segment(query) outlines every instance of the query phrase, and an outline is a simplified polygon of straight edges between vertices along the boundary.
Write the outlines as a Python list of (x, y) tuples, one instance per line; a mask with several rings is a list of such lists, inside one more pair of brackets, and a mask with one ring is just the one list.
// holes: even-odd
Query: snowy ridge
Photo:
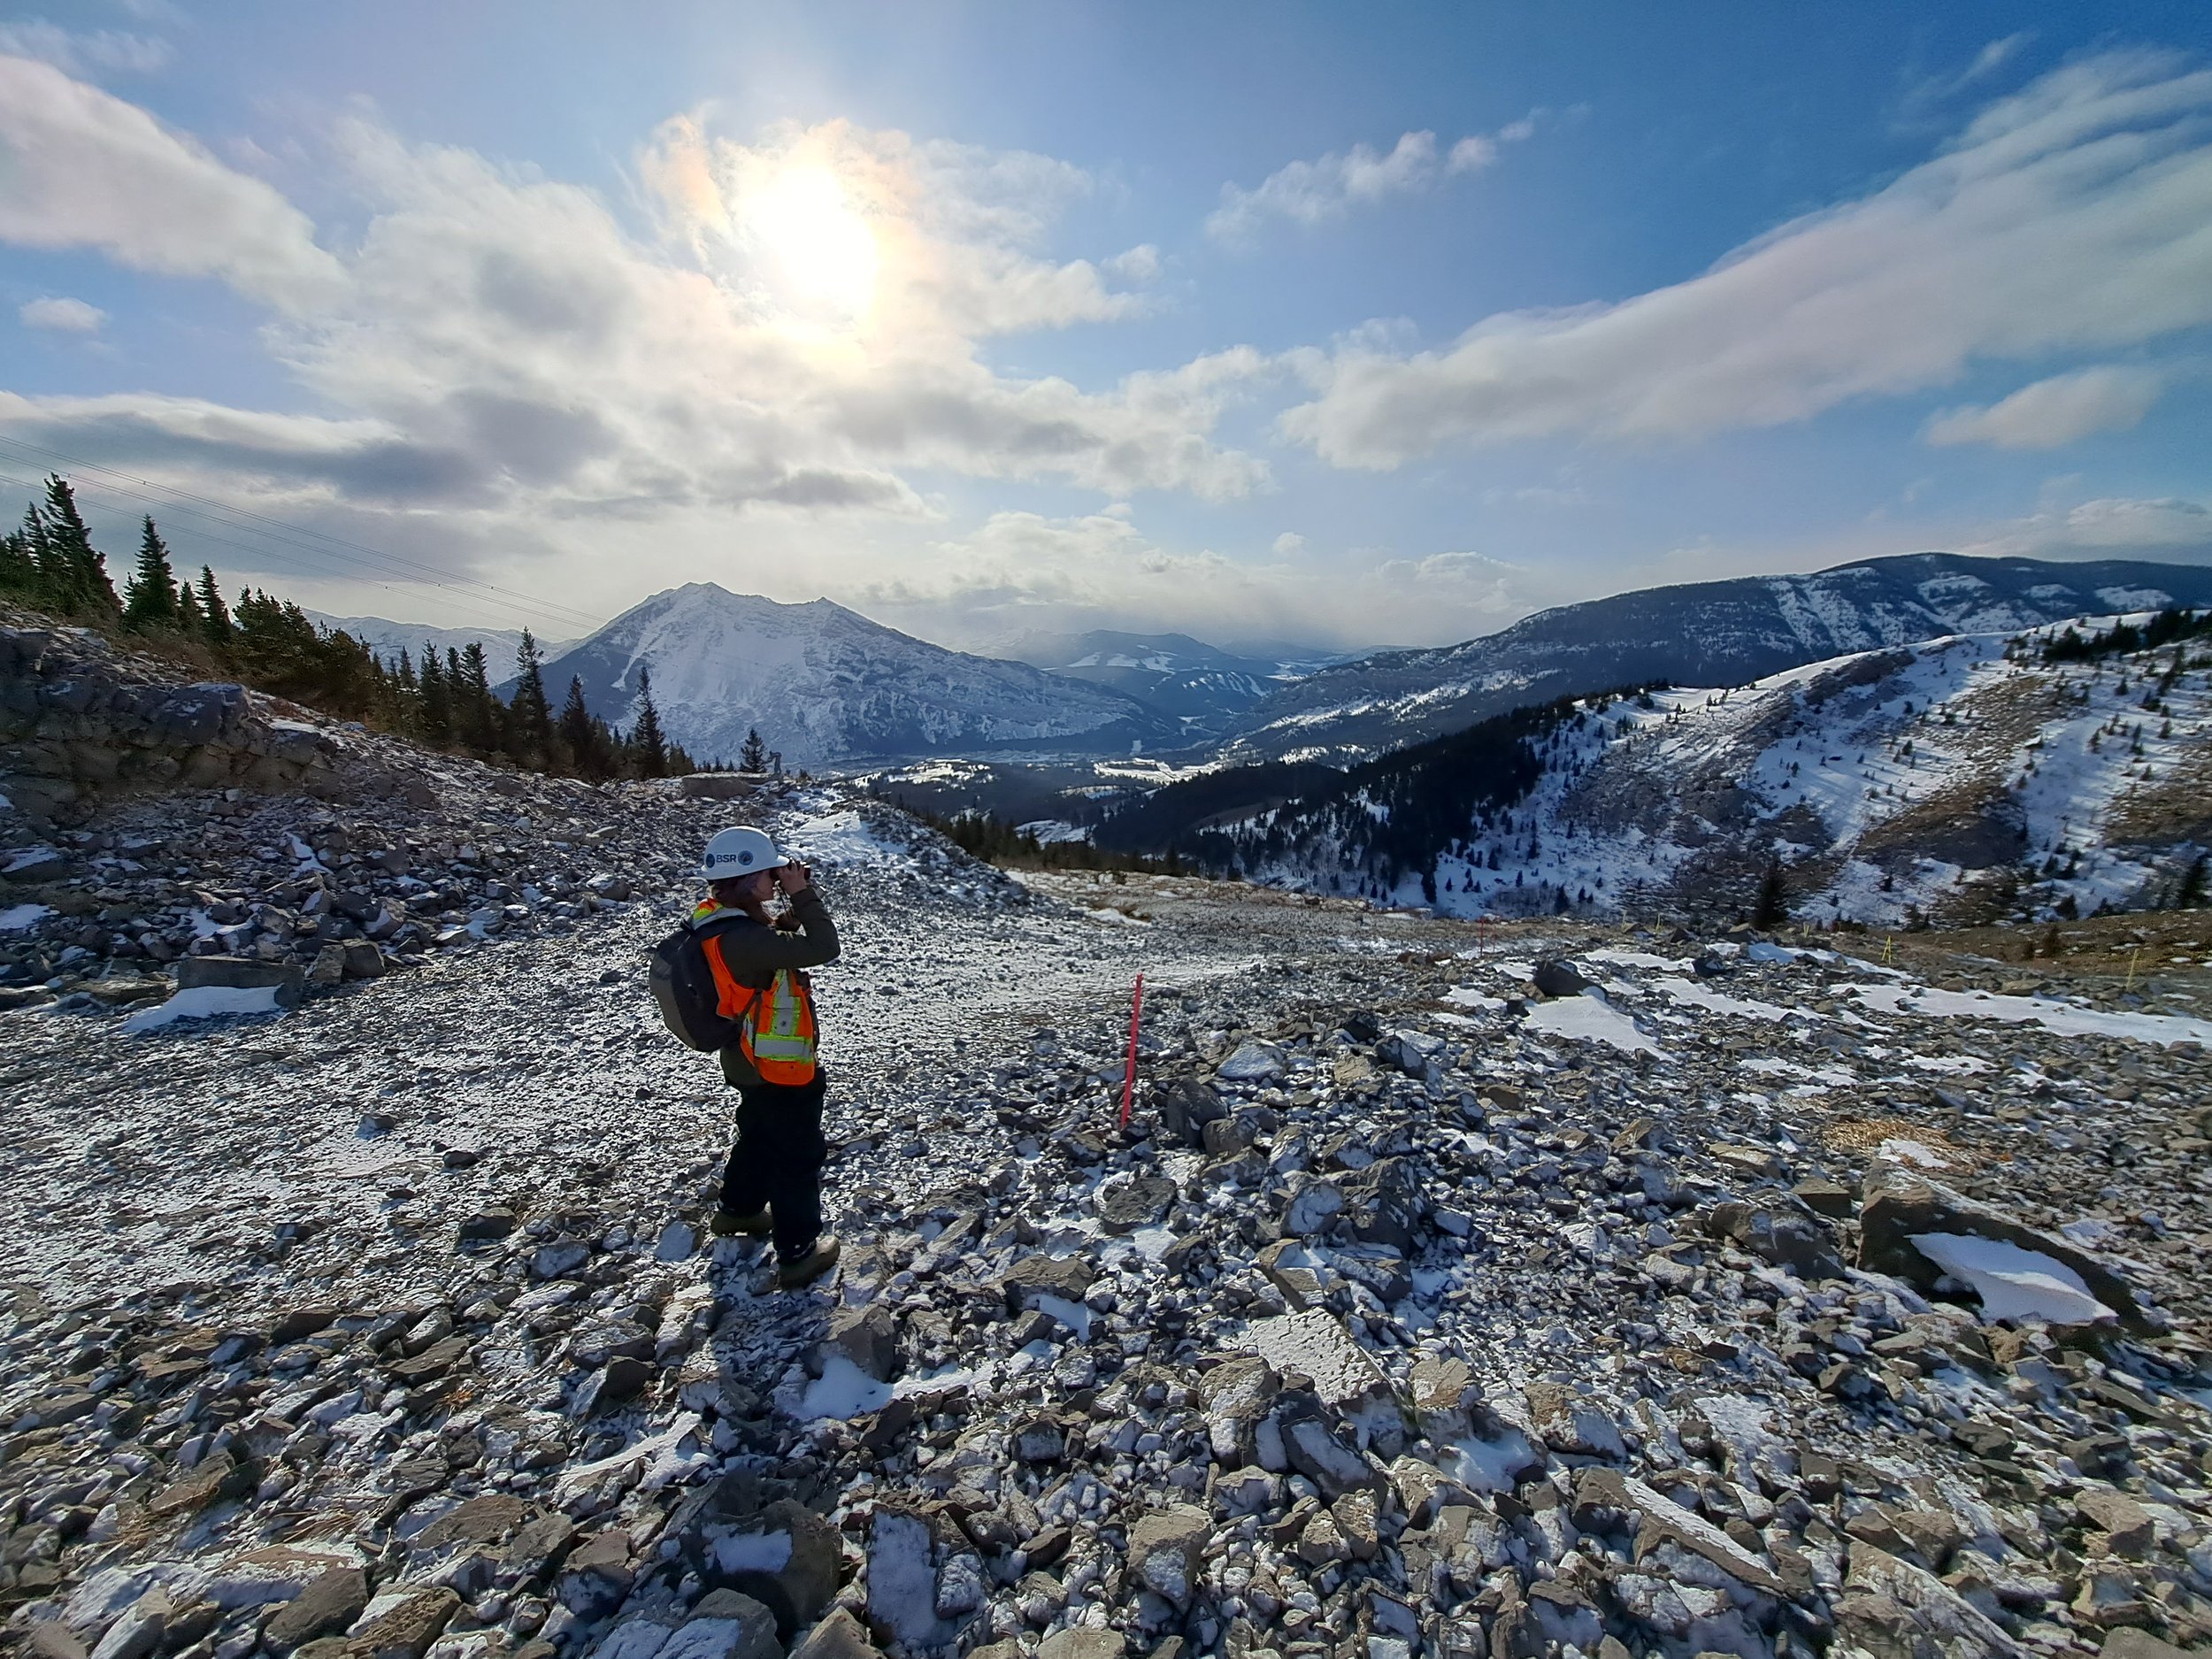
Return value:
[[(1806, 664), (1733, 690), (1661, 690), (1627, 700), (1587, 699), (1537, 745), (1543, 772), (1526, 796), (1477, 823), (1427, 871), (1406, 871), (1379, 884), (1345, 875), (1345, 850), (1325, 836), (1290, 837), (1295, 851), (1248, 866), (1256, 879), (1324, 891), (1355, 891), (1451, 915), (1621, 914), (1683, 904), (1696, 909), (1748, 909), (1770, 859), (1781, 863), (1793, 910), (1804, 920), (1900, 924), (1917, 915), (1959, 921), (2016, 911), (2044, 918), (2171, 902), (2212, 840), (2212, 812), (2200, 797), (2212, 762), (2212, 656), (2193, 642), (2177, 674), (2176, 648), (2070, 663), (2042, 662), (2049, 626), (2026, 635), (1961, 634)], [(1283, 833), (1282, 814), (1243, 827)], [(2118, 618), (2084, 618), (2085, 633)]]
[(592, 710), (626, 726), (634, 718), (641, 670), (649, 672), (664, 728), (696, 757), (735, 758), (751, 728), (792, 768), (856, 760), (1062, 743), (1089, 753), (1117, 750), (1171, 733), (1171, 725), (1116, 690), (1043, 672), (1030, 665), (956, 653), (879, 626), (826, 599), (791, 606), (707, 584), (692, 584), (649, 597), (545, 666), (545, 680), (557, 703), (572, 676), (580, 677)]
[(1538, 613), (1494, 634), (1442, 649), (1385, 653), (1316, 672), (1271, 695), (1231, 734), (1237, 757), (1356, 758), (1455, 730), (1512, 708), (1642, 684), (1740, 685), (1798, 664), (1955, 634), (2012, 633), (2090, 612), (2212, 604), (2212, 571), (2191, 566), (2110, 561), (2079, 564), (1926, 553), (1870, 560), (1805, 575), (1765, 576), (1640, 590)]
[[(496, 680), (512, 672), (521, 637), (520, 630), (498, 627), (452, 627), (398, 621), (372, 617), (343, 617), (310, 611), (305, 613), (319, 626), (349, 634), (388, 663), (396, 661), (403, 651), (419, 662), (426, 644), (441, 652), (464, 649), (472, 642), (481, 644), (492, 678)], [(541, 653), (549, 654), (566, 649), (574, 642), (541, 640), (537, 641)]]

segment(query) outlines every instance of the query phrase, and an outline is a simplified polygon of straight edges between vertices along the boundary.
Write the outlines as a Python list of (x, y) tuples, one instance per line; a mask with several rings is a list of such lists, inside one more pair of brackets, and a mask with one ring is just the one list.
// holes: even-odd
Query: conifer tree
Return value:
[(104, 558), (93, 546), (68, 483), (57, 475), (50, 475), (46, 483), (45, 530), (41, 585), (45, 597), (63, 613), (112, 621), (121, 608), (106, 570)]
[(498, 705), (490, 690), (487, 660), (480, 642), (472, 641), (449, 664), (454, 671), (457, 721), (464, 745), (484, 757), (501, 748), (502, 734), (498, 717)]
[(203, 637), (204, 632), (198, 603), (194, 586), (188, 580), (177, 583), (173, 598), (175, 626), (179, 634), (188, 638), (196, 639)]
[(517, 685), (510, 703), (510, 746), (518, 759), (527, 764), (542, 764), (551, 753), (554, 739), (552, 715), (543, 681), (541, 657), (532, 633), (525, 627), (517, 651)]
[(452, 708), (449, 680), (434, 646), (426, 645), (419, 676), (419, 730), (426, 743), (442, 748), (452, 741)]
[(139, 631), (175, 628), (177, 623), (176, 583), (166, 549), (150, 515), (143, 518), (142, 545), (134, 574), (126, 587), (123, 617), (124, 626)]
[(25, 528), (0, 537), (0, 593), (27, 598), (35, 596), (38, 585), (39, 572), (31, 537), (32, 519), (27, 517)]
[(1788, 911), (1786, 886), (1779, 856), (1770, 856), (1758, 892), (1752, 918), (1754, 926), (1764, 929), (1774, 927), (1787, 918)]
[(219, 657), (227, 654), (234, 643), (234, 626), (231, 614), (222, 597), (210, 566), (204, 565), (198, 587), (198, 610), (203, 638)]
[(749, 728), (739, 758), (739, 769), (743, 772), (756, 773), (766, 772), (768, 764), (766, 748), (757, 728)]
[(589, 712), (580, 675), (573, 675), (557, 723), (558, 735), (578, 775), (595, 780), (607, 775), (607, 758), (601, 741), (598, 725)]
[(651, 778), (667, 776), (671, 766), (668, 747), (651, 695), (649, 672), (641, 666), (639, 683), (639, 710), (629, 741), (641, 776)]

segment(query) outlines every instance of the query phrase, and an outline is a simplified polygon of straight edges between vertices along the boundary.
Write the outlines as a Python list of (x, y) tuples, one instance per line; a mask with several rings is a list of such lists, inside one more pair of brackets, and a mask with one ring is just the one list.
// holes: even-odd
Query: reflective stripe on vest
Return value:
[[(798, 1085), (811, 1081), (817, 1070), (817, 1028), (810, 987), (803, 974), (786, 969), (778, 969), (765, 989), (748, 987), (737, 979), (723, 954), (721, 932), (706, 933), (700, 942), (717, 987), (718, 1014), (740, 1021), (739, 1049), (764, 1083)], [(708, 899), (695, 909), (690, 922), (692, 926), (728, 910)]]
[(816, 1025), (810, 989), (802, 976), (789, 970), (777, 970), (767, 991), (757, 994), (741, 1026), (740, 1049), (765, 1083), (795, 1085), (811, 1081), (816, 1072)]

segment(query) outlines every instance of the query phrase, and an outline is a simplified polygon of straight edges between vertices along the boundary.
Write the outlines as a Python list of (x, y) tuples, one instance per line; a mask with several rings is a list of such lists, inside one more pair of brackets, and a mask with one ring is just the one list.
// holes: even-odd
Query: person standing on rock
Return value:
[[(726, 1081), (740, 1092), (736, 1141), (726, 1164), (711, 1228), (718, 1235), (772, 1236), (781, 1286), (796, 1289), (821, 1278), (839, 1259), (838, 1241), (823, 1232), (819, 1178), (827, 1150), (822, 1127), (826, 1080), (816, 1057), (813, 1002), (804, 970), (834, 962), (841, 949), (835, 927), (806, 866), (787, 857), (757, 828), (741, 826), (721, 830), (707, 842), (702, 869), (710, 894), (693, 911), (688, 926), (698, 932), (720, 996), (720, 1013), (740, 1022), (741, 1038), (718, 1051)], [(782, 913), (772, 915), (767, 906), (779, 887), (789, 901)]]

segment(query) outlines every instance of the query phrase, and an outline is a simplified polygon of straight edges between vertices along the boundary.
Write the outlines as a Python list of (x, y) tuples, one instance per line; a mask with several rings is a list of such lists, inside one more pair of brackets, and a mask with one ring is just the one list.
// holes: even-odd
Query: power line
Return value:
[[(600, 619), (574, 608), (516, 592), (480, 579), (457, 576), (419, 561), (141, 477), (17, 438), (0, 436), (0, 449), (27, 451), (123, 483), (105, 482), (104, 488), (197, 518), (207, 518), (239, 533), (263, 536), (296, 553), (324, 557), (342, 565), (381, 565), (390, 578), (449, 589), (474, 589), (507, 610), (523, 609), (595, 632)], [(265, 557), (267, 550), (233, 541), (227, 543)]]

